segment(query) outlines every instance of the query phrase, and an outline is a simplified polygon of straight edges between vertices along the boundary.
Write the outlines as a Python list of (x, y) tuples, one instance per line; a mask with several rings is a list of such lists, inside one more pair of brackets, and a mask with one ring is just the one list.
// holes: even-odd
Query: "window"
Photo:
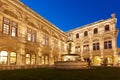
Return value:
[(26, 54), (26, 64), (35, 64), (36, 62), (36, 55), (34, 54)]
[(80, 52), (80, 46), (76, 46), (75, 49), (76, 52)]
[(36, 58), (35, 54), (32, 54), (31, 57), (31, 64), (35, 64), (36, 60), (35, 62)]
[(106, 25), (105, 27), (105, 31), (109, 31), (110, 30), (109, 25)]
[(2, 30), (4, 31), (1, 31), (5, 34), (12, 35), (10, 36), (17, 37), (17, 30), (18, 24), (16, 22), (12, 21), (8, 20), (10, 19), (4, 18), (3, 19), (3, 29)]
[(7, 64), (7, 60), (8, 54), (6, 51), (1, 51), (0, 54), (0, 64)]
[(26, 64), (30, 64), (31, 63), (30, 58), (30, 54), (26, 54)]
[(16, 37), (17, 35), (17, 23), (13, 22), (12, 23), (11, 32), (11, 36), (12, 36)]
[(94, 43), (93, 46), (93, 50), (99, 50), (99, 43)]
[(84, 36), (88, 36), (88, 31), (85, 31), (84, 34)]
[(79, 33), (76, 34), (76, 39), (80, 38), (79, 37)]
[(16, 64), (16, 53), (15, 52), (11, 52), (10, 55), (10, 64), (14, 64), (12, 65)]
[(105, 41), (104, 44), (104, 49), (111, 49), (112, 47), (112, 41)]
[(27, 40), (31, 42), (36, 42), (36, 32), (35, 31), (28, 28), (27, 33)]
[(94, 34), (97, 34), (98, 33), (98, 29), (96, 27), (94, 30)]
[(4, 31), (1, 31), (5, 34), (9, 34), (10, 32), (10, 20), (6, 18), (3, 18), (3, 29), (2, 30)]
[(42, 40), (42, 45), (45, 46), (49, 45), (49, 38), (47, 36), (43, 35)]
[(89, 51), (89, 45), (84, 45), (83, 47), (83, 51)]

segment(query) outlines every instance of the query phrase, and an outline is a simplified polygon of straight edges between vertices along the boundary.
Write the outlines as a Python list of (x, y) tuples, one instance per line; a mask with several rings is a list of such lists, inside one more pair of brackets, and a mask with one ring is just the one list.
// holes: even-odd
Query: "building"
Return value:
[(67, 37), (64, 32), (63, 32), (55, 26), (36, 13), (34, 12), (18, 0), (0, 0), (0, 40), (0, 65), (16, 66), (33, 65), (51, 65), (56, 61), (60, 60), (60, 55), (67, 52), (66, 49), (66, 41)]
[(74, 43), (72, 47), (73, 47), (73, 52), (78, 53), (76, 54), (80, 55), (81, 60), (88, 61), (88, 60), (92, 60), (93, 65), (99, 65), (106, 59), (112, 64), (117, 64), (118, 62), (117, 56), (118, 56), (116, 39), (117, 39), (118, 30), (116, 28), (116, 19), (115, 15), (112, 15), (112, 18), (93, 23), (67, 32), (66, 33), (57, 28), (57, 27), (33, 11), (18, 0), (0, 0), (0, 51), (0, 68), (6, 67), (5, 68), (5, 69), (14, 68), (22, 68), (23, 66), (27, 68), (42, 65), (50, 65), (54, 64), (55, 61), (61, 61), (61, 55), (63, 54), (67, 54), (67, 36), (72, 33)]
[(91, 61), (92, 65), (98, 66), (99, 65), (106, 63), (110, 65), (110, 64), (112, 65), (116, 65), (118, 62), (118, 53), (117, 42), (116, 38), (117, 40), (118, 30), (116, 28), (116, 18), (115, 14), (110, 15), (113, 17), (110, 18), (105, 20), (101, 20), (84, 26), (80, 27), (76, 29), (71, 30), (67, 32), (67, 35), (70, 35), (70, 33), (73, 37), (74, 44), (72, 44), (74, 47), (73, 52), (79, 54), (81, 58), (81, 60), (87, 61)]

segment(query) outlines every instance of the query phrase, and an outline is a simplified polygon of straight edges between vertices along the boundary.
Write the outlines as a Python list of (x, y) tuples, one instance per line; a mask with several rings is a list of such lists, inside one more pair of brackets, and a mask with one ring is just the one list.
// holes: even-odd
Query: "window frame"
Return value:
[(105, 29), (104, 27), (105, 31), (110, 31), (110, 25), (105, 25)]
[(79, 37), (79, 33), (76, 34), (76, 39), (80, 38)]
[(84, 37), (87, 37), (88, 35), (88, 31), (85, 31), (84, 33)]
[[(3, 22), (2, 29), (2, 33), (5, 34), (10, 35), (10, 19), (9, 19), (5, 17), (3, 17)], [(9, 29), (8, 29), (7, 33), (6, 33), (5, 29), (6, 31), (5, 26), (5, 25), (8, 26)], [(5, 19), (9, 21), (8, 22), (6, 21), (5, 20)], [(5, 31), (5, 32), (4, 33), (4, 31)]]
[(93, 30), (94, 34), (98, 34), (98, 28), (94, 28), (94, 32)]

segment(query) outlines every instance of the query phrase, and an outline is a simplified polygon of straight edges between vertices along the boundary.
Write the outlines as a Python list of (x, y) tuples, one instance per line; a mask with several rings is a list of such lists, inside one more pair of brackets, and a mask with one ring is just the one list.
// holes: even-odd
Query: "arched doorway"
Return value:
[(93, 59), (93, 65), (96, 66), (100, 66), (101, 64), (101, 60), (100, 56), (95, 56)]

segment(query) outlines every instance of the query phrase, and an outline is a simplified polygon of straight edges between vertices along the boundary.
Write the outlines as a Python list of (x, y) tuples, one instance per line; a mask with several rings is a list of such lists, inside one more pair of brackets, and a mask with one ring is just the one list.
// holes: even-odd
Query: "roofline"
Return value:
[(112, 18), (104, 19), (106, 20), (103, 19), (93, 22), (92, 23), (81, 26), (70, 30), (66, 32), (66, 33), (80, 29), (91, 26), (92, 25), (94, 25), (108, 20), (113, 19), (113, 16)]
[(48, 24), (50, 25), (55, 29), (60, 32), (64, 35), (66, 34), (64, 34), (65, 32), (60, 29), (49, 21), (36, 12), (23, 3), (19, 0), (11, 0), (11, 1), (16, 3), (20, 5), (18, 6), (20, 6), (27, 10), (31, 13), (37, 18), (44, 21)]

